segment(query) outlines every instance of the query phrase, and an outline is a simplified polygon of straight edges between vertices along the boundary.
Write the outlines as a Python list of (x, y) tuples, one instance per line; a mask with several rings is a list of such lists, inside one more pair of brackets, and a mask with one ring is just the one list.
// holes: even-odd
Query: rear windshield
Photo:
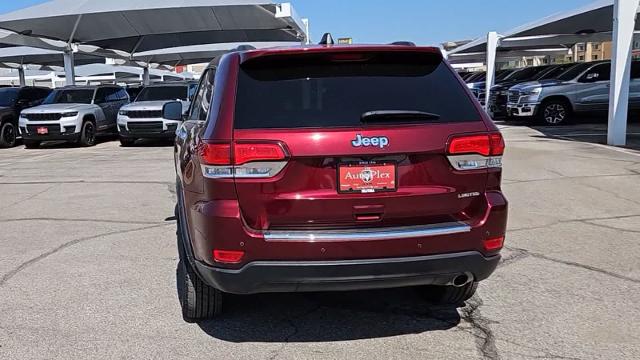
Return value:
[[(287, 58), (262, 58), (243, 64), (239, 76), (235, 117), (235, 127), (239, 129), (264, 128), (295, 128), (356, 127), (367, 126), (361, 120), (364, 114), (373, 111), (415, 111), (435, 114), (439, 118), (421, 119), (417, 123), (479, 121), (481, 117), (466, 92), (453, 73), (436, 55), (416, 53), (395, 54), (383, 53), (368, 54), (332, 55), (328, 54), (297, 56)], [(396, 124), (405, 122), (403, 118), (396, 117), (388, 122)], [(406, 120), (411, 123), (416, 123), (416, 119)]]
[(187, 90), (187, 86), (175, 86), (157, 87), (146, 87), (140, 92), (135, 101), (137, 102), (144, 101), (152, 101), (175, 100), (186, 100), (188, 97)]
[(55, 90), (49, 94), (49, 95), (43, 102), (43, 104), (73, 103), (91, 104), (93, 99), (94, 91), (93, 89), (70, 89), (68, 90)]

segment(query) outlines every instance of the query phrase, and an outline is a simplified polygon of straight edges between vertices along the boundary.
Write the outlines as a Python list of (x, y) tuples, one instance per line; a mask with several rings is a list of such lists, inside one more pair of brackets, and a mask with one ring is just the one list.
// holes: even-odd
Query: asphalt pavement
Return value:
[(510, 201), (510, 216), (504, 260), (495, 274), (481, 285), (476, 296), (460, 309), (427, 305), (412, 288), (361, 292), (234, 296), (228, 299), (223, 319), (192, 325), (182, 321), (176, 291), (175, 273), (177, 261), (174, 212), (174, 172), (171, 146), (154, 143), (122, 149), (116, 141), (105, 141), (92, 148), (52, 145), (39, 150), (0, 149), (0, 359), (111, 359), (115, 358), (172, 359), (640, 359), (640, 208), (640, 153), (627, 149), (614, 149), (590, 142), (589, 137), (563, 137), (572, 134), (585, 135), (581, 128), (569, 127), (554, 129), (502, 125), (508, 146), (504, 164), (504, 189)]

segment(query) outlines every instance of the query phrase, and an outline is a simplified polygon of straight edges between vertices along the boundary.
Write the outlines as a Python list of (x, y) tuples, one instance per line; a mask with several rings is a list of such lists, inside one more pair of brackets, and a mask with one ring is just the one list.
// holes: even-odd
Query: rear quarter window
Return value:
[[(438, 120), (420, 120), (425, 123), (481, 121), (481, 117), (465, 89), (439, 55), (428, 53), (411, 52), (407, 53), (359, 53), (337, 56), (329, 54), (300, 55), (257, 58), (242, 65), (239, 74), (235, 114), (235, 128), (240, 129), (267, 128), (302, 128), (357, 127), (370, 126), (361, 121), (362, 115), (367, 112), (388, 110), (401, 111), (420, 111), (440, 115)], [(402, 119), (394, 119), (393, 124), (403, 123)], [(417, 122), (408, 120), (412, 124)]]

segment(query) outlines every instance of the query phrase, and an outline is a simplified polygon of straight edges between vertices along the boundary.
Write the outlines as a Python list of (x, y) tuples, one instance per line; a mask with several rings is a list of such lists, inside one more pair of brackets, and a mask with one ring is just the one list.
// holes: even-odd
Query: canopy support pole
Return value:
[(499, 39), (497, 32), (489, 32), (487, 35), (486, 65), (487, 67), (486, 75), (485, 96), (485, 108), (488, 112), (490, 93), (491, 88), (494, 86), (495, 79), (496, 57)]
[(26, 83), (25, 70), (23, 65), (20, 65), (20, 67), (18, 67), (19, 82), (21, 87), (25, 87), (26, 85)]
[(623, 146), (626, 144), (630, 79), (632, 46), (637, 11), (640, 4), (640, 0), (615, 0), (614, 4), (613, 33), (613, 44), (610, 89), (609, 100), (608, 137), (607, 141), (609, 145), (618, 146)]
[(73, 50), (66, 50), (63, 55), (64, 62), (65, 80), (65, 85), (70, 86), (75, 85), (75, 78), (74, 59), (74, 55)]
[(149, 67), (148, 65), (143, 68), (143, 85), (147, 86), (150, 85), (150, 74)]

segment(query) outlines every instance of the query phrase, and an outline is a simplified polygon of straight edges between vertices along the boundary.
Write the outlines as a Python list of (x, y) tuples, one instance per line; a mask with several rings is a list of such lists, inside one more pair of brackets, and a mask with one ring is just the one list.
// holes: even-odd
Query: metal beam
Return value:
[(143, 77), (142, 75), (143, 85), (146, 85), (144, 86), (150, 85), (150, 73), (148, 63), (143, 69)]
[(490, 95), (490, 91), (494, 84), (495, 78), (495, 69), (497, 50), (499, 43), (499, 37), (497, 32), (489, 32), (487, 35), (487, 49), (486, 53), (487, 55), (486, 64), (487, 68), (486, 75), (486, 84), (485, 105), (485, 109), (488, 110), (489, 101)]
[(18, 68), (19, 82), (21, 87), (27, 86), (26, 85), (26, 83), (25, 70), (23, 65), (20, 65)]
[(633, 38), (636, 19), (638, 8), (640, 4), (640, 0), (615, 0), (613, 14), (613, 43), (609, 103), (608, 136), (607, 144), (617, 146), (624, 146), (626, 143), (627, 132), (628, 110), (631, 64), (631, 57), (633, 46)]
[(72, 50), (66, 50), (63, 55), (64, 63), (65, 79), (65, 83), (67, 86), (71, 86), (75, 85), (75, 77), (74, 58), (74, 54)]

